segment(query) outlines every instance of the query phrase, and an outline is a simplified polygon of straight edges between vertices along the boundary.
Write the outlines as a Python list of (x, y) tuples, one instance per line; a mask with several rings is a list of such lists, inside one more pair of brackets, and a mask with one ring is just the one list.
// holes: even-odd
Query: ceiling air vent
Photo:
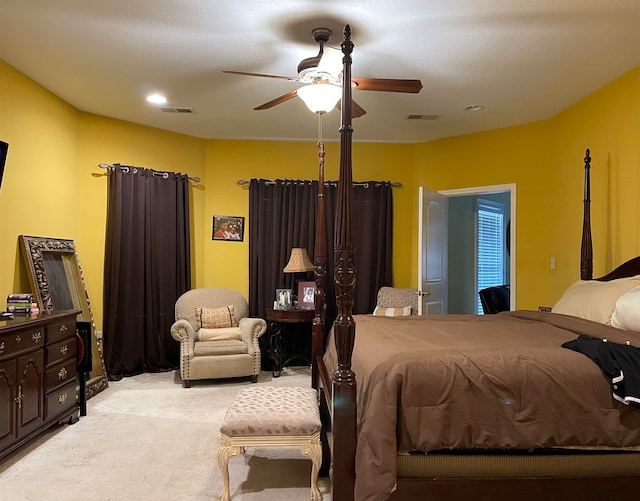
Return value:
[(189, 107), (160, 107), (161, 111), (167, 113), (180, 113), (187, 114), (194, 113), (193, 108)]
[(412, 114), (407, 116), (408, 121), (409, 120), (435, 120), (439, 119), (443, 115), (425, 114)]

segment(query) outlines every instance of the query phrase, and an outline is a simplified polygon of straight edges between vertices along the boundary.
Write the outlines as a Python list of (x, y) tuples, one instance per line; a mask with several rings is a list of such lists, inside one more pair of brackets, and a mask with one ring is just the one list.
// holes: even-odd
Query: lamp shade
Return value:
[(283, 272), (290, 273), (301, 272), (314, 271), (314, 266), (311, 261), (305, 248), (292, 248), (290, 257), (289, 261), (283, 270)]
[(304, 86), (297, 90), (297, 94), (305, 103), (310, 110), (315, 113), (326, 113), (332, 110), (341, 97), (342, 93), (341, 87), (336, 85), (325, 83), (317, 83)]

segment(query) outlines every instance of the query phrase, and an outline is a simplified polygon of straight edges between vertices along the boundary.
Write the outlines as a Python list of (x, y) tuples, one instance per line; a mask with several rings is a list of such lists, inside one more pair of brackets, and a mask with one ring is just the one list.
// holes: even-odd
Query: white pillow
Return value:
[(384, 307), (376, 306), (374, 310), (373, 315), (380, 316), (411, 316), (411, 306), (399, 307), (396, 308), (392, 307)]
[(611, 325), (618, 328), (638, 332), (640, 332), (640, 285), (630, 290), (618, 298), (616, 302), (615, 308), (611, 318)]
[(611, 318), (618, 298), (633, 288), (640, 285), (640, 276), (635, 276), (603, 282), (594, 280), (576, 282), (569, 287), (557, 303), (552, 307), (552, 312), (574, 316), (605, 324), (611, 324)]
[(225, 328), (202, 328), (197, 331), (197, 336), (199, 341), (219, 341), (240, 340), (242, 339), (240, 329), (239, 327), (229, 327)]

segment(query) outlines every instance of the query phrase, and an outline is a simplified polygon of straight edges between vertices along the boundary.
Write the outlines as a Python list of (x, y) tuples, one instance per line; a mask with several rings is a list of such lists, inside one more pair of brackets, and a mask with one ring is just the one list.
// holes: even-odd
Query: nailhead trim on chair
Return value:
[[(180, 347), (182, 362), (180, 365), (181, 369), (181, 378), (183, 381), (189, 381), (190, 379), (189, 351), (187, 343), (180, 342)], [(186, 329), (180, 328), (185, 331), (183, 335), (187, 337)]]
[[(256, 376), (260, 373), (261, 367), (261, 359), (259, 343), (259, 337), (256, 335), (252, 336), (254, 348), (254, 373)], [(253, 329), (259, 332), (261, 327), (257, 325)]]

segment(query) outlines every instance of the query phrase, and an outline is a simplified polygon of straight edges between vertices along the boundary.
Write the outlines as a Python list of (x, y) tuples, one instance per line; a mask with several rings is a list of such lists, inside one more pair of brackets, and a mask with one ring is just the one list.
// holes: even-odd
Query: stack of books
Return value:
[(32, 305), (34, 302), (33, 294), (27, 293), (16, 293), (14, 294), (9, 294), (7, 297), (7, 312), (15, 316), (29, 316), (31, 313)]

